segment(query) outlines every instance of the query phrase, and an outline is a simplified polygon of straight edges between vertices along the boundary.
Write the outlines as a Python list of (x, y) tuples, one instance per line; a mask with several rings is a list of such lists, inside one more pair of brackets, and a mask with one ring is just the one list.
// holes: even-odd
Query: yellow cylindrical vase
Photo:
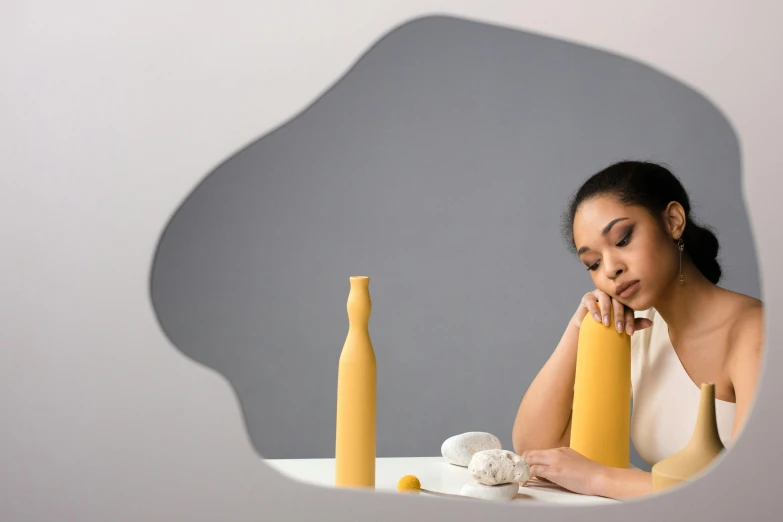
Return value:
[(578, 341), (570, 445), (573, 450), (594, 461), (610, 467), (625, 468), (630, 467), (630, 426), (631, 370), (630, 336), (616, 331), (613, 311), (609, 327), (587, 316), (581, 323)]
[(339, 359), (338, 374), (336, 420), (335, 471), (335, 486), (375, 488), (376, 438), (376, 360), (368, 328), (371, 306), (368, 277), (351, 277), (347, 308), (349, 326), (347, 336)]

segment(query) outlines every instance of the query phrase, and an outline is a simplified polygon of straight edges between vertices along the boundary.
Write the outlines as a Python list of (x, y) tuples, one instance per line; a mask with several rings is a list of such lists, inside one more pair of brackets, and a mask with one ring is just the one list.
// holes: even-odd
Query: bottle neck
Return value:
[(701, 394), (698, 412), (693, 434), (691, 438), (691, 443), (698, 444), (710, 443), (720, 439), (717, 425), (714, 384), (712, 383), (704, 383), (701, 387)]
[(350, 277), (350, 289), (346, 306), (348, 317), (349, 331), (356, 331), (367, 330), (372, 307), (369, 291), (369, 278), (365, 277)]

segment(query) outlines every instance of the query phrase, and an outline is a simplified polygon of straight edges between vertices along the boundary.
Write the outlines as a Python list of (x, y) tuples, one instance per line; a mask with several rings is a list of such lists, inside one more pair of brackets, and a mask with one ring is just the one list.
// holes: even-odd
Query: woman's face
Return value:
[(637, 206), (627, 206), (610, 196), (598, 196), (581, 203), (575, 215), (573, 227), (575, 244), (580, 259), (588, 270), (596, 287), (632, 309), (639, 311), (650, 308), (669, 285), (679, 276), (679, 264), (677, 246), (645, 208)]

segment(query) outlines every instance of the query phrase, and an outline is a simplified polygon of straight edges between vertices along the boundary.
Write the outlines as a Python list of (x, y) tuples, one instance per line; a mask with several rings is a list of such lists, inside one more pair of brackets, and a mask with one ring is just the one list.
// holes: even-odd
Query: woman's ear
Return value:
[(687, 220), (685, 211), (681, 204), (675, 201), (669, 203), (664, 212), (664, 221), (666, 226), (667, 232), (671, 235), (672, 239), (676, 239), (681, 236), (685, 228)]

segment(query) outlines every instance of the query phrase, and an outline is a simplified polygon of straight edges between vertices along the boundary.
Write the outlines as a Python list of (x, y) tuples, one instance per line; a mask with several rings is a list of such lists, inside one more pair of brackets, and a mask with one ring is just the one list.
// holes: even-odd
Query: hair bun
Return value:
[(707, 279), (716, 284), (721, 279), (722, 271), (717, 259), (719, 251), (719, 242), (715, 233), (708, 228), (693, 222), (689, 222), (686, 227), (682, 238), (684, 242), (685, 251), (696, 266), (704, 275)]

